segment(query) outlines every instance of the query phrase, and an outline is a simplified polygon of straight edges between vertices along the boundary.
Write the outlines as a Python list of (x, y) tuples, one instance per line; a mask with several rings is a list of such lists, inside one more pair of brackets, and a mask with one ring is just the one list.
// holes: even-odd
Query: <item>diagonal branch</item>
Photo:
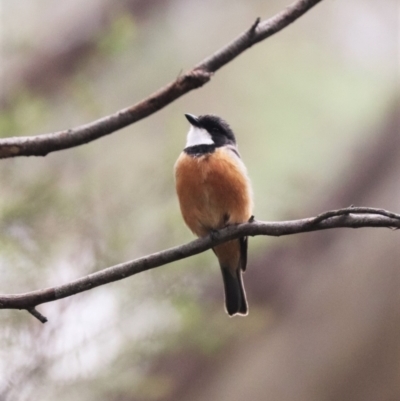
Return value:
[(23, 309), (27, 310), (43, 322), (46, 318), (34, 309), (38, 305), (74, 295), (108, 283), (114, 282), (150, 269), (154, 268), (204, 252), (214, 246), (232, 239), (248, 236), (264, 235), (269, 236), (281, 236), (328, 229), (337, 228), (350, 228), (373, 227), (400, 228), (400, 215), (382, 209), (350, 207), (326, 212), (314, 217), (297, 220), (274, 222), (253, 221), (246, 223), (227, 227), (209, 236), (131, 261), (110, 267), (63, 285), (14, 295), (0, 295), (0, 309)]
[(140, 102), (113, 114), (84, 125), (71, 129), (29, 137), (13, 137), (0, 139), (0, 158), (7, 158), (21, 156), (44, 156), (51, 152), (57, 151), (78, 146), (102, 137), (136, 122), (154, 113), (190, 91), (200, 87), (209, 81), (213, 73), (255, 44), (278, 32), (293, 22), (322, 0), (298, 0), (271, 18), (261, 22), (258, 18), (251, 27), (230, 43), (198, 64), (194, 68)]

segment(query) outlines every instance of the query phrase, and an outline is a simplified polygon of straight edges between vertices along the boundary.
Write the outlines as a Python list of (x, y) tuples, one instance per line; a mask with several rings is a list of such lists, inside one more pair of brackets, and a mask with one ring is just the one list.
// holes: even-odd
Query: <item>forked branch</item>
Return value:
[(235, 226), (229, 226), (209, 236), (131, 261), (112, 266), (65, 284), (58, 286), (15, 295), (0, 295), (0, 309), (25, 309), (44, 323), (47, 319), (34, 308), (38, 305), (68, 297), (78, 293), (86, 291), (105, 284), (124, 279), (129, 276), (204, 252), (214, 246), (232, 239), (248, 236), (264, 235), (269, 236), (281, 236), (328, 229), (339, 228), (383, 227), (395, 229), (400, 229), (400, 215), (382, 209), (353, 207), (329, 211), (314, 217), (297, 220), (274, 222), (253, 221)]
[(190, 91), (202, 86), (210, 80), (213, 73), (255, 44), (278, 32), (293, 22), (322, 0), (298, 0), (270, 19), (261, 22), (258, 18), (253, 25), (230, 43), (201, 62), (192, 69), (180, 76), (175, 80), (143, 100), (131, 106), (92, 122), (75, 128), (41, 135), (25, 137), (13, 137), (0, 139), (0, 158), (8, 158), (20, 156), (44, 156), (51, 152), (70, 148), (85, 144), (121, 129), (142, 119), (154, 113)]

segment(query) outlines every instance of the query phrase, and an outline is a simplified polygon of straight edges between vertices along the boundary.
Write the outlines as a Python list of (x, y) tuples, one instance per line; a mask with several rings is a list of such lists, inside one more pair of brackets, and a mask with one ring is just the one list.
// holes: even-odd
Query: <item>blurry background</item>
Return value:
[[(244, 53), (217, 73), (208, 85), (187, 95), (152, 116), (121, 131), (81, 147), (50, 154), (44, 158), (21, 158), (0, 160), (0, 293), (16, 293), (61, 284), (111, 265), (190, 241), (193, 237), (182, 222), (174, 190), (173, 165), (183, 147), (188, 126), (183, 113), (212, 113), (222, 116), (232, 125), (254, 186), (257, 220), (276, 220), (305, 217), (352, 204), (381, 207), (400, 213), (399, 44), (399, 2), (395, 0), (325, 0), (288, 28)], [(50, 321), (43, 326), (26, 312), (0, 311), (0, 400), (107, 400), (114, 401), (143, 400), (399, 400), (400, 392), (400, 234), (386, 229), (341, 230), (278, 238), (258, 237), (250, 240), (249, 267), (245, 279), (250, 307), (249, 317), (229, 319), (223, 309), (222, 281), (215, 257), (209, 252), (38, 308)], [(0, 5), (0, 133), (2, 137), (39, 134), (68, 128), (97, 119), (142, 99), (231, 40), (252, 24), (256, 17), (268, 18), (287, 5), (288, 1), (170, 0), (97, 0), (58, 2), (47, 0), (1, 0)]]

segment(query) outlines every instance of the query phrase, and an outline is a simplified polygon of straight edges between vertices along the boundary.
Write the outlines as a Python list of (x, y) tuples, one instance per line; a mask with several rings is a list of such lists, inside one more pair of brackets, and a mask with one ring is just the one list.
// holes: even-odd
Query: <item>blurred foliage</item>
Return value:
[[(317, 8), (290, 28), (250, 50), (216, 74), (207, 86), (185, 96), (149, 118), (110, 136), (81, 147), (51, 154), (44, 158), (25, 158), (1, 161), (0, 180), (0, 268), (2, 292), (20, 292), (62, 283), (108, 266), (186, 242), (193, 238), (182, 222), (174, 192), (173, 165), (184, 144), (187, 125), (182, 113), (215, 113), (227, 119), (237, 134), (240, 150), (254, 185), (257, 218), (267, 220), (301, 216), (301, 210), (346, 173), (347, 163), (362, 141), (367, 140), (385, 109), (393, 91), (389, 84), (392, 78), (374, 63), (375, 57), (360, 65), (330, 38), (338, 36), (339, 26), (322, 29), (321, 20), (331, 12), (336, 21), (347, 9), (344, 0), (322, 9)], [(222, 309), (222, 284), (216, 261), (211, 252), (202, 254), (66, 300), (39, 307), (50, 320), (44, 328), (24, 312), (11, 311), (1, 312), (0, 395), (9, 400), (68, 400), (75, 396), (81, 400), (124, 399), (140, 394), (147, 399), (160, 399), (174, 388), (174, 379), (165, 374), (151, 373), (152, 362), (161, 356), (186, 351), (207, 358), (214, 358), (241, 333), (254, 333), (271, 320), (266, 305), (254, 305), (249, 293), (251, 315), (245, 319), (228, 319)], [(9, 108), (0, 112), (0, 136), (26, 135), (59, 130), (87, 122), (134, 103), (166, 83), (235, 36), (259, 15), (268, 16), (282, 8), (281, 2), (176, 1), (169, 1), (165, 9), (154, 8), (146, 19), (140, 20), (123, 10), (116, 14), (89, 57), (76, 61), (79, 67), (62, 91), (45, 98), (27, 90), (17, 95)], [(251, 243), (250, 266), (246, 279), (251, 281), (251, 259), (271, 246), (271, 239), (257, 238)], [(360, 46), (369, 47), (360, 37)], [(24, 383), (24, 392), (15, 391)]]
[(11, 107), (5, 111), (0, 110), (0, 137), (4, 137), (24, 135), (32, 134), (32, 127), (40, 125), (41, 121), (47, 118), (48, 106), (46, 100), (27, 91), (15, 96), (14, 100)]
[(119, 53), (128, 49), (128, 47), (132, 45), (132, 43), (135, 39), (136, 35), (136, 30), (134, 21), (132, 15), (126, 14), (118, 15), (112, 22), (108, 30), (104, 35), (97, 43), (97, 48), (99, 52), (107, 56), (115, 56)]

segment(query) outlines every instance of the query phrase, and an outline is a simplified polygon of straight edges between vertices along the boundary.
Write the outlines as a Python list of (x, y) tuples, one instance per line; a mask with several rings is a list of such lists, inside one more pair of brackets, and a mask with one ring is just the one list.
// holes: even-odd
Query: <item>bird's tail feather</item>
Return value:
[(225, 292), (225, 304), (227, 312), (230, 316), (237, 315), (235, 314), (244, 315), (248, 315), (248, 308), (247, 301), (242, 278), (242, 272), (240, 268), (234, 271), (230, 269), (221, 266)]

